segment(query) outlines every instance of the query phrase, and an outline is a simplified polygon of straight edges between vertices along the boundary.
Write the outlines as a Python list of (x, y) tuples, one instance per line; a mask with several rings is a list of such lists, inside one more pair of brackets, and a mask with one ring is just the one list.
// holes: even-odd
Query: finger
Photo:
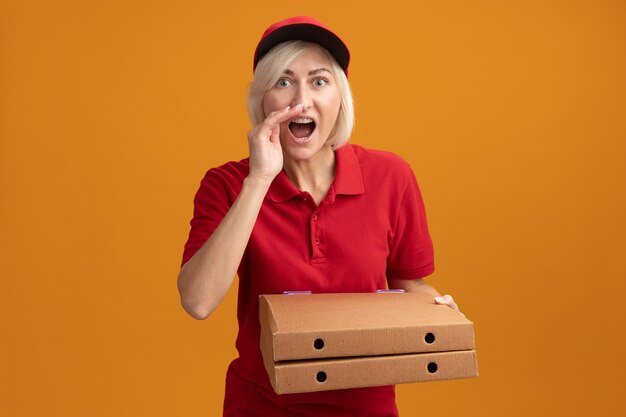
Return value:
[(249, 141), (253, 141), (257, 138), (264, 140), (270, 140), (273, 132), (273, 130), (271, 127), (262, 124), (257, 126), (248, 132), (248, 137)]
[(462, 314), (458, 306), (454, 300), (453, 297), (448, 294), (439, 297), (435, 297), (434, 299), (436, 303), (441, 305), (445, 305)]
[(301, 113), (303, 109), (303, 104), (299, 104), (292, 107), (289, 106), (279, 111), (273, 112), (265, 119), (264, 123), (270, 127), (272, 127), (296, 115)]
[(453, 301), (452, 297), (448, 294), (445, 294), (447, 295), (435, 297), (435, 301), (439, 304), (447, 305), (452, 301)]

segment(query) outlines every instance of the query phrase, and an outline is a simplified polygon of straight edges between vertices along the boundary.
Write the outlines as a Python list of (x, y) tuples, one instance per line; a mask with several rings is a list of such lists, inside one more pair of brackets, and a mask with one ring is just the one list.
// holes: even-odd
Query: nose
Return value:
[(312, 107), (312, 96), (309, 90), (306, 85), (299, 85), (295, 90), (293, 100), (291, 105), (294, 106), (299, 104), (303, 104), (303, 112), (305, 112)]

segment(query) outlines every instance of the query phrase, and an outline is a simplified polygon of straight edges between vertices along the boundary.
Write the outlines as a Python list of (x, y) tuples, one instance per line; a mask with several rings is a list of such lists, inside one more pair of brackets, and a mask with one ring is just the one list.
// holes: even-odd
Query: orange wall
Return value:
[(234, 353), (236, 287), (212, 317), (200, 323), (185, 315), (177, 300), (176, 277), (198, 183), (208, 167), (247, 156), (245, 90), (251, 78), (252, 52), (266, 25), (289, 15), (311, 13), (334, 28), (347, 40), (353, 54), (350, 77), (356, 98), (357, 125), (352, 142), (397, 152), (411, 163), (424, 191), (439, 269), (429, 282), (454, 296), (475, 324), (481, 375), (478, 379), (399, 386), (398, 401), (402, 415), (502, 416), (619, 415), (626, 411), (623, 390), (625, 341), (622, 303), (626, 274), (626, 76), (626, 3), (622, 1), (320, 1), (312, 2), (108, 1), (75, 1), (0, 1), (0, 265), (1, 363), (0, 416), (213, 416), (221, 414), (225, 370)]

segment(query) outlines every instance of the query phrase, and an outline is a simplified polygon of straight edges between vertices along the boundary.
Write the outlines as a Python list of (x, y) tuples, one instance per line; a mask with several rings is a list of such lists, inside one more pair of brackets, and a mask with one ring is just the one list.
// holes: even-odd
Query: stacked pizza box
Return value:
[(446, 306), (435, 304), (432, 298), (409, 292), (381, 292), (373, 293), (311, 294), (280, 294), (260, 296), (261, 347), (264, 363), (274, 390), (279, 394), (296, 393), (474, 377), (478, 376), (474, 337), (473, 323), (461, 314)]

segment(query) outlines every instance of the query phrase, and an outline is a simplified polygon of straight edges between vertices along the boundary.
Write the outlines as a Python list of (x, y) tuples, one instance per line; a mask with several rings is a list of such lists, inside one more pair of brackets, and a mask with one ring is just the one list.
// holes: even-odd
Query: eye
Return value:
[(328, 82), (326, 79), (322, 78), (317, 78), (313, 81), (313, 85), (317, 87), (321, 87), (325, 86)]
[(291, 81), (290, 80), (285, 78), (282, 78), (277, 81), (276, 86), (282, 88), (287, 87), (291, 85)]

